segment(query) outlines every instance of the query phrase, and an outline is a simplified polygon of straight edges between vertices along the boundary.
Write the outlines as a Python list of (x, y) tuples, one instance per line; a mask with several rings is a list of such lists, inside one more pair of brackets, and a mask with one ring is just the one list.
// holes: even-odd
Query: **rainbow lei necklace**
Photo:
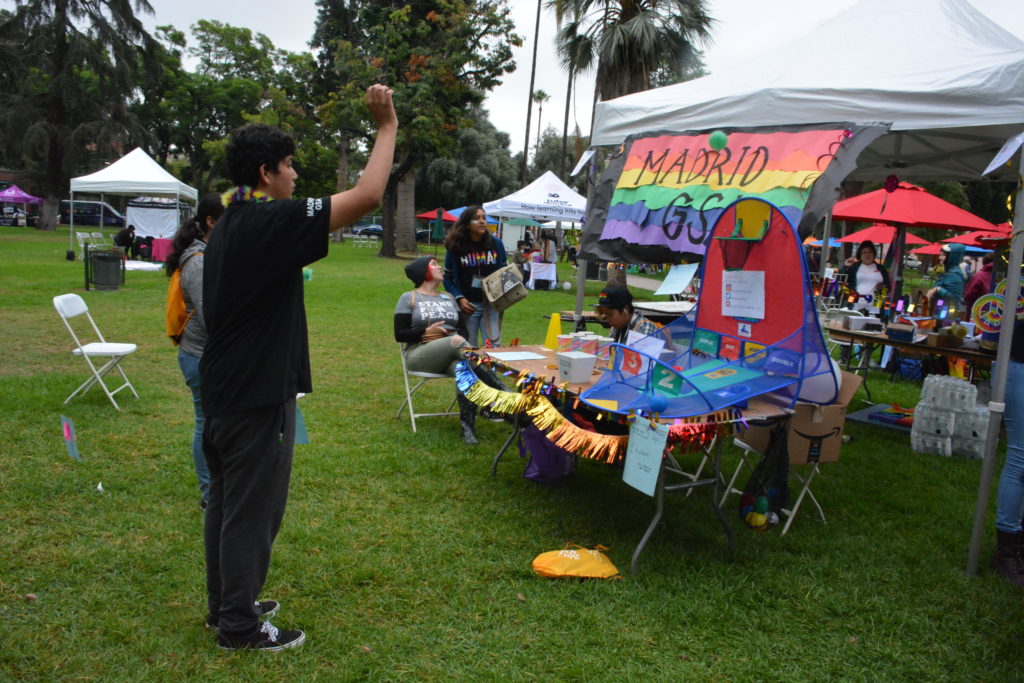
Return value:
[(268, 202), (273, 201), (272, 197), (249, 186), (242, 185), (227, 191), (221, 195), (222, 204), (226, 207), (234, 203), (250, 201), (257, 202)]

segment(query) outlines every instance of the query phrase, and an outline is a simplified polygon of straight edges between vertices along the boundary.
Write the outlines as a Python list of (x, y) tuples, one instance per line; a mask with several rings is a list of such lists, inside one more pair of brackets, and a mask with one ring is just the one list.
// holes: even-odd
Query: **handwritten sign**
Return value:
[(668, 426), (656, 423), (638, 416), (631, 426), (623, 475), (624, 482), (649, 496), (654, 496), (661, 467), (663, 455), (669, 432)]

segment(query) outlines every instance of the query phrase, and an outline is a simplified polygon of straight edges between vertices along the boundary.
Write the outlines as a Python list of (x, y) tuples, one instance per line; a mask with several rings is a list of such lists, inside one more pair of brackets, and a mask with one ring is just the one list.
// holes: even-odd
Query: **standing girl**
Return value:
[(506, 251), (501, 241), (493, 237), (487, 227), (485, 212), (478, 204), (466, 208), (445, 239), (446, 250), (444, 284), (445, 290), (454, 297), (466, 321), (469, 343), (473, 346), (483, 346), (488, 342), (493, 346), (500, 346), (501, 327), (500, 315), (485, 298), (482, 287), (483, 278), (507, 265)]
[(179, 341), (178, 362), (186, 383), (191, 390), (195, 413), (192, 452), (195, 470), (201, 494), (201, 508), (206, 509), (210, 477), (202, 445), (203, 426), (205, 420), (201, 402), (199, 365), (207, 339), (207, 334), (202, 310), (203, 274), (203, 259), (207, 239), (217, 221), (225, 211), (219, 193), (209, 193), (199, 203), (197, 214), (183, 223), (173, 239), (171, 252), (166, 264), (166, 271), (169, 277), (177, 270), (181, 270), (180, 281), (188, 319)]

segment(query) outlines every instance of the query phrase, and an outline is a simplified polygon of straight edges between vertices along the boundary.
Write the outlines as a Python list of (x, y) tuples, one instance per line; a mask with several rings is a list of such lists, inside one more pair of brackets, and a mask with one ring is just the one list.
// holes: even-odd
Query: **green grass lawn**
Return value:
[[(424, 418), (414, 436), (406, 418), (394, 418), (403, 390), (392, 324), (393, 304), (407, 286), (400, 261), (380, 259), (370, 250), (334, 243), (306, 288), (315, 392), (300, 401), (312, 443), (297, 447), (288, 509), (264, 594), (284, 604), (275, 622), (307, 630), (307, 645), (281, 655), (221, 653), (203, 627), (205, 604), (200, 512), (189, 447), (192, 422), (190, 398), (163, 330), (166, 276), (129, 271), (126, 285), (116, 292), (83, 292), (82, 263), (64, 261), (68, 234), (0, 227), (0, 454), (0, 617), (4, 626), (0, 678), (10, 680), (218, 680), (469, 679), (624, 680), (1021, 679), (1024, 606), (1020, 593), (990, 573), (971, 579), (964, 572), (980, 463), (911, 453), (907, 434), (851, 423), (840, 463), (826, 465), (813, 487), (829, 518), (826, 526), (805, 506), (786, 537), (745, 530), (732, 501), (727, 512), (738, 537), (731, 559), (705, 490), (667, 500), (667, 516), (642, 555), (640, 575), (628, 576), (629, 558), (653, 511), (653, 500), (623, 484), (619, 470), (584, 460), (573, 478), (558, 486), (538, 486), (521, 478), (523, 463), (509, 453), (492, 479), (489, 461), (508, 433), (504, 424), (481, 421), (479, 446), (463, 446), (455, 418)], [(142, 399), (119, 393), (120, 413), (97, 391), (61, 404), (86, 373), (50, 303), (54, 294), (80, 292), (110, 340), (136, 342), (140, 350), (124, 364)], [(555, 581), (532, 575), (531, 559), (568, 542), (603, 545), (625, 576), (621, 581)], [(547, 328), (546, 313), (573, 308), (572, 291), (535, 292), (506, 313), (505, 338), (540, 344)], [(913, 405), (919, 388), (872, 377), (876, 400)], [(82, 461), (68, 458), (59, 428), (62, 413), (75, 421)], [(440, 388), (427, 398), (446, 405), (449, 388)], [(588, 301), (593, 301), (601, 283), (588, 283)]]

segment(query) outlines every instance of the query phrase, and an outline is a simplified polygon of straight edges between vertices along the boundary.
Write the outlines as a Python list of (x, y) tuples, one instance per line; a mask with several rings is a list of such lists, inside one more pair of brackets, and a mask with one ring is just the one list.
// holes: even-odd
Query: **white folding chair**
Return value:
[[(780, 535), (786, 535), (805, 497), (808, 497), (816, 508), (823, 523), (827, 523), (823, 510), (810, 488), (813, 479), (819, 472), (819, 463), (812, 463), (807, 474), (802, 474), (795, 469), (798, 465), (789, 464), (789, 473), (800, 485), (799, 491), (791, 508), (783, 508), (782, 513), (787, 518)], [(740, 458), (736, 468), (726, 487), (719, 507), (724, 507), (727, 498), (732, 494), (742, 495), (742, 490), (735, 487), (738, 478), (744, 468), (748, 469), (752, 475), (758, 461), (754, 458), (760, 458), (761, 454), (752, 447), (738, 438), (734, 438), (734, 443), (741, 451)]]
[(94, 245), (104, 247), (109, 247), (113, 245), (108, 242), (102, 232), (97, 231), (91, 233), (91, 240)]
[[(83, 358), (90, 371), (90, 377), (63, 402), (66, 404), (77, 395), (85, 392), (95, 384), (99, 384), (115, 408), (120, 409), (113, 395), (127, 387), (135, 397), (140, 398), (120, 365), (122, 359), (136, 351), (137, 345), (129, 343), (114, 343), (106, 341), (93, 319), (84, 300), (78, 294), (66, 294), (53, 297), (53, 306), (64, 323), (76, 345), (72, 353)], [(83, 344), (71, 323), (71, 319), (84, 314), (99, 341)], [(116, 369), (124, 380), (122, 385), (111, 392), (101, 378)], [(98, 369), (94, 359), (106, 359)]]
[[(413, 433), (416, 433), (416, 418), (421, 417), (444, 416), (458, 415), (458, 412), (451, 412), (456, 400), (454, 395), (445, 412), (416, 413), (412, 401), (414, 393), (425, 384), (433, 380), (447, 380), (452, 381), (454, 389), (454, 380), (450, 375), (408, 370), (403, 345), (399, 343), (399, 349), (402, 365), (403, 377), (406, 395), (396, 414), (396, 418), (400, 416), (402, 411), (407, 405)], [(410, 387), (410, 376), (419, 380), (416, 384)]]
[(76, 231), (76, 239), (79, 247), (78, 260), (84, 260), (85, 256), (85, 245), (91, 243), (92, 239), (89, 233)]

